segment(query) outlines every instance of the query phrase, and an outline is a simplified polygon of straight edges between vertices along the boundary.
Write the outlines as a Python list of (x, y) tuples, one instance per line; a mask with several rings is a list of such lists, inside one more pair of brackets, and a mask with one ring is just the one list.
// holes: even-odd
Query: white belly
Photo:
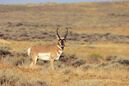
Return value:
[(38, 55), (38, 59), (43, 60), (50, 60), (50, 53), (39, 53)]
[[(38, 59), (43, 60), (50, 60), (50, 53), (39, 53), (38, 55)], [(59, 54), (58, 52), (57, 55), (55, 58), (55, 60), (59, 60), (60, 56), (62, 52)]]

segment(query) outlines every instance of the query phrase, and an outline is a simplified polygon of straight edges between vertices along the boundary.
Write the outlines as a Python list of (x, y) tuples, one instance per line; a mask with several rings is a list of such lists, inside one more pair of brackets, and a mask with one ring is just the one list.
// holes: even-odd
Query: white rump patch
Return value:
[(29, 57), (30, 55), (31, 48), (28, 48), (27, 53)]

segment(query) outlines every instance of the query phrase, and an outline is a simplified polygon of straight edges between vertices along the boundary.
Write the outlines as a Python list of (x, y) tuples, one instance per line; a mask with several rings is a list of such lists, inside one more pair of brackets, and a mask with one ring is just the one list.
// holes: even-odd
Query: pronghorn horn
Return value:
[(58, 38), (60, 39), (60, 34), (59, 36), (58, 29), (60, 28), (57, 28), (57, 32), (56, 30)]
[(66, 29), (66, 35), (65, 33), (64, 38), (65, 40), (68, 34), (68, 26)]

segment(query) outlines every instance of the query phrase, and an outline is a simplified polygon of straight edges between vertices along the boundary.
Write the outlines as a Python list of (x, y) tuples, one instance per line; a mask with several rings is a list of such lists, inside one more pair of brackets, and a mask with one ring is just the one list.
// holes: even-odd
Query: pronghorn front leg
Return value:
[(54, 70), (54, 59), (52, 58), (50, 58), (51, 69)]

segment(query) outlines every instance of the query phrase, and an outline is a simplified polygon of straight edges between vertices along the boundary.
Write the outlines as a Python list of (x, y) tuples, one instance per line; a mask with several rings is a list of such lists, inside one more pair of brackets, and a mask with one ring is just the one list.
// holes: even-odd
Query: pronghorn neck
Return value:
[(58, 42), (57, 46), (59, 46), (57, 47), (61, 49), (64, 50), (64, 46), (60, 45), (62, 44)]

